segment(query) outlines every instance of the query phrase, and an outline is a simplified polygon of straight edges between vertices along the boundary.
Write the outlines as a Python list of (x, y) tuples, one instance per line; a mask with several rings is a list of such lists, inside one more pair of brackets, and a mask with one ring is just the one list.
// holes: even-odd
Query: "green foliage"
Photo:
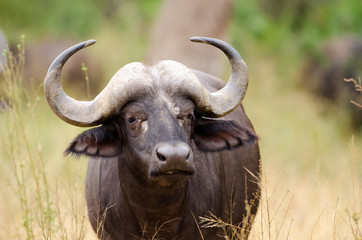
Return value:
[(286, 44), (293, 44), (300, 50), (310, 52), (314, 51), (324, 40), (337, 35), (348, 34), (362, 35), (361, 23), (362, 9), (362, 2), (354, 0), (334, 0), (330, 1), (322, 0), (313, 1), (301, 0), (267, 0), (259, 0), (257, 1), (237, 1), (234, 14), (235, 26), (239, 26), (233, 30), (234, 39), (237, 43), (241, 31), (245, 34), (251, 34), (253, 39), (278, 51), (284, 48)]
[(160, 4), (160, 0), (153, 1), (139, 0), (134, 1), (130, 0), (117, 1), (113, 0), (100, 1), (94, 0), (80, 0), (76, 1), (68, 0), (34, 0), (30, 1), (16, 0), (6, 1), (8, 0), (0, 0), (0, 17), (1, 27), (11, 40), (13, 40), (22, 33), (26, 33), (32, 37), (40, 36), (45, 34), (49, 35), (62, 36), (84, 37), (96, 32), (106, 24), (114, 23), (123, 27), (134, 27), (141, 23), (150, 25), (150, 20), (154, 17)]
[(39, 0), (27, 1), (18, 0), (8, 1), (2, 0), (0, 3), (0, 21), (6, 33), (13, 38), (15, 37), (10, 34), (16, 30), (15, 34), (21, 32), (25, 32), (30, 35), (38, 35), (42, 33), (51, 34), (56, 34), (60, 35), (65, 33), (72, 36), (84, 36), (98, 26), (101, 14), (98, 10), (96, 1), (83, 0), (75, 1), (68, 0), (50, 1)]
[(138, 46), (142, 47), (146, 46), (150, 31), (152, 27), (153, 20), (156, 18), (161, 1), (159, 0), (152, 1), (142, 0), (126, 0), (122, 1), (117, 10), (112, 17), (107, 23), (112, 25), (116, 31), (127, 33), (127, 35), (131, 37), (135, 36), (136, 40), (142, 42), (139, 42)]

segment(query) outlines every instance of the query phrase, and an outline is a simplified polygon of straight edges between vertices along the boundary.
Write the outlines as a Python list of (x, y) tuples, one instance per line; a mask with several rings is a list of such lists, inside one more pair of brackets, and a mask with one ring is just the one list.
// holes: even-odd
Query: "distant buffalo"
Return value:
[[(52, 110), (64, 121), (75, 126), (86, 127), (99, 126), (84, 132), (74, 139), (65, 151), (66, 154), (85, 155), (90, 157), (86, 179), (86, 195), (89, 217), (92, 226), (100, 239), (118, 240), (141, 239), (181, 239), (185, 240), (206, 239), (224, 239), (225, 231), (217, 227), (204, 228), (198, 225), (201, 216), (214, 215), (227, 223), (234, 224), (242, 228), (239, 236), (246, 240), (258, 207), (260, 159), (257, 137), (251, 123), (240, 105), (246, 93), (248, 82), (248, 68), (239, 53), (225, 42), (216, 39), (197, 37), (190, 40), (213, 45), (223, 51), (229, 59), (231, 67), (231, 76), (226, 85), (222, 80), (203, 72), (190, 69), (178, 62), (167, 60), (150, 66), (137, 62), (127, 64), (116, 73), (101, 93), (91, 101), (79, 101), (67, 96), (60, 83), (62, 67), (71, 56), (82, 48), (94, 44), (94, 40), (81, 43), (69, 48), (56, 58), (50, 67), (44, 82), (45, 95)], [(232, 235), (231, 229), (225, 228), (230, 240)]]
[[(4, 34), (1, 30), (0, 28), (0, 65), (6, 64), (5, 63), (5, 59), (2, 53), (3, 53), (5, 48), (6, 48), (7, 42), (7, 40)], [(0, 67), (0, 74), (2, 70)]]
[(4, 54), (3, 54), (5, 49), (6, 49), (7, 44), (7, 40), (5, 35), (4, 34), (1, 30), (0, 28), (0, 74), (2, 73), (2, 68), (1, 66), (4, 66), (6, 62), (6, 60)]
[(350, 99), (362, 104), (362, 93), (357, 91), (352, 83), (348, 83), (343, 80), (346, 78), (353, 78), (357, 80), (362, 77), (362, 39), (354, 36), (343, 36), (331, 40), (326, 43), (320, 54), (309, 58), (302, 81), (307, 83), (310, 89), (318, 95), (324, 98), (330, 102), (339, 106), (346, 110), (350, 117), (353, 125), (357, 127), (362, 127), (362, 117), (361, 110), (356, 106), (350, 103)]
[[(6, 60), (4, 56), (3, 57), (3, 53), (5, 49), (7, 44), (7, 40), (4, 34), (0, 28), (0, 75), (1, 75), (3, 70), (2, 69), (6, 62)], [(3, 109), (5, 109), (8, 104), (6, 99), (5, 98), (2, 93), (1, 86), (0, 89), (0, 110)]]

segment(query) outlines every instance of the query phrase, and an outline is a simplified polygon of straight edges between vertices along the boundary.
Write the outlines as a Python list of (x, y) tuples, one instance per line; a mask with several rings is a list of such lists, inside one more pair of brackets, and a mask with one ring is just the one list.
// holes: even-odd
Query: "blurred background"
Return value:
[(42, 82), (53, 59), (66, 48), (84, 40), (97, 39), (96, 45), (79, 52), (66, 63), (62, 76), (66, 92), (75, 98), (85, 100), (94, 98), (118, 69), (129, 62), (140, 61), (149, 64), (165, 59), (177, 60), (190, 67), (202, 70), (228, 80), (229, 69), (227, 60), (221, 52), (209, 46), (192, 43), (187, 39), (193, 36), (215, 37), (228, 42), (237, 49), (249, 66), (250, 79), (248, 92), (243, 104), (259, 136), (263, 168), (262, 182), (263, 186), (262, 203), (250, 239), (362, 239), (362, 106), (361, 78), (362, 74), (362, 2), (357, 0), (257, 0), (253, 1), (239, 0), (77, 0), (31, 0), (0, 0), (0, 65), (0, 184), (0, 239), (95, 239), (87, 220), (83, 186), (87, 162), (86, 158), (63, 157), (62, 153), (72, 139), (84, 130), (64, 123), (51, 112), (43, 95)]

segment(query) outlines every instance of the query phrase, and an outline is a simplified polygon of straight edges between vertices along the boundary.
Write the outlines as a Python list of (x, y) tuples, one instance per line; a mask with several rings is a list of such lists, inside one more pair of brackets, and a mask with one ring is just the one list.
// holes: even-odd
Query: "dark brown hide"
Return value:
[(86, 196), (91, 224), (100, 239), (223, 239), (224, 230), (217, 228), (198, 228), (200, 217), (212, 214), (226, 222), (245, 227), (246, 233), (250, 228), (258, 206), (260, 161), (257, 139), (252, 126), (240, 103), (245, 95), (248, 83), (248, 69), (241, 56), (228, 44), (219, 40), (201, 37), (190, 40), (210, 44), (222, 50), (229, 59), (231, 70), (230, 77), (226, 85), (222, 80), (202, 72), (191, 70), (180, 63), (173, 61), (162, 61), (152, 66), (136, 63), (127, 64), (118, 71), (103, 90), (92, 101), (80, 101), (67, 96), (61, 85), (60, 78), (63, 65), (74, 53), (96, 42), (91, 40), (76, 45), (66, 50), (53, 61), (44, 82), (44, 92), (50, 107), (64, 121), (77, 126), (99, 126), (79, 134), (66, 150), (66, 154), (85, 155), (90, 156), (86, 182)]
[[(150, 239), (155, 236), (159, 239), (202, 239), (196, 224), (200, 216), (206, 216), (212, 213), (226, 222), (232, 221), (233, 224), (240, 224), (246, 215), (245, 199), (252, 205), (252, 215), (257, 212), (259, 189), (255, 176), (259, 176), (259, 153), (257, 139), (251, 124), (241, 106), (225, 117), (215, 120), (204, 119), (195, 112), (194, 129), (183, 128), (177, 123), (178, 119), (167, 109), (168, 102), (159, 98), (160, 91), (165, 92), (159, 89), (157, 93), (152, 91), (140, 101), (125, 106), (119, 116), (100, 127), (88, 131), (76, 138), (65, 153), (85, 154), (92, 156), (89, 161), (86, 182), (86, 195), (90, 220), (93, 228), (101, 239)], [(169, 140), (185, 142), (191, 146), (193, 157), (193, 174), (185, 175), (166, 176), (162, 179), (154, 180), (147, 175), (151, 155), (150, 151), (160, 142), (164, 142)], [(223, 86), (224, 82), (209, 75), (196, 71), (194, 72), (209, 91), (215, 91)], [(194, 105), (170, 93), (165, 97), (172, 102), (180, 102), (180, 113), (184, 111), (185, 119), (193, 119), (188, 110)], [(132, 136), (137, 134), (137, 119), (147, 118), (149, 127), (143, 141)], [(204, 239), (223, 239), (221, 229), (213, 228), (201, 228)], [(134, 118), (134, 109), (143, 108), (143, 104), (147, 110)], [(104, 151), (105, 147), (109, 147), (110, 151)]]

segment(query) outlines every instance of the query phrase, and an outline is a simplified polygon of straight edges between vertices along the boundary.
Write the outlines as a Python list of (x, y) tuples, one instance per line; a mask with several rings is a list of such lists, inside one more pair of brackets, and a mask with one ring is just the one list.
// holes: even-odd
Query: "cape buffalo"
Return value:
[[(3, 54), (6, 48), (7, 44), (7, 40), (4, 34), (0, 28), (0, 76), (2, 73), (4, 65), (5, 66), (7, 59), (6, 59), (4, 54)], [(3, 97), (3, 93), (0, 88), (0, 111), (7, 108), (8, 104), (8, 103), (4, 96)]]
[(350, 103), (350, 99), (358, 103), (362, 103), (362, 96), (361, 92), (356, 91), (354, 84), (343, 81), (350, 78), (357, 80), (362, 76), (362, 71), (361, 67), (362, 63), (362, 38), (352, 35), (342, 35), (328, 40), (323, 45), (319, 52), (313, 54), (308, 57), (302, 76), (303, 85), (305, 85), (316, 95), (342, 110), (345, 115), (349, 118), (352, 128), (357, 130), (362, 128), (362, 116), (360, 108)]
[[(7, 43), (7, 42), (6, 38), (1, 29), (0, 28), (0, 67), (1, 65), (1, 64), (4, 65), (6, 61), (6, 60), (3, 55), (3, 53), (6, 47)], [(0, 69), (0, 74), (2, 70), (1, 66)]]
[(222, 80), (202, 72), (190, 69), (180, 63), (173, 61), (162, 61), (153, 66), (148, 66), (139, 62), (127, 64), (116, 73), (102, 92), (91, 101), (78, 101), (66, 95), (60, 83), (61, 73), (64, 64), (73, 54), (83, 48), (96, 43), (91, 40), (76, 45), (66, 50), (57, 57), (49, 68), (44, 84), (45, 95), (50, 107), (61, 119), (70, 124), (83, 127), (99, 126), (84, 132), (74, 139), (64, 153), (90, 156), (86, 179), (86, 195), (89, 217), (92, 227), (100, 239), (223, 239), (225, 234), (231, 235), (230, 229), (223, 229), (216, 227), (203, 227), (199, 225), (200, 217), (211, 214), (226, 222), (241, 226), (247, 235), (258, 207), (260, 159), (257, 137), (249, 120), (240, 104), (245, 95), (248, 83), (248, 70), (244, 61), (237, 51), (225, 42), (212, 38), (194, 37), (192, 41), (210, 44), (222, 50), (229, 59), (231, 66), (231, 76), (226, 86)]

